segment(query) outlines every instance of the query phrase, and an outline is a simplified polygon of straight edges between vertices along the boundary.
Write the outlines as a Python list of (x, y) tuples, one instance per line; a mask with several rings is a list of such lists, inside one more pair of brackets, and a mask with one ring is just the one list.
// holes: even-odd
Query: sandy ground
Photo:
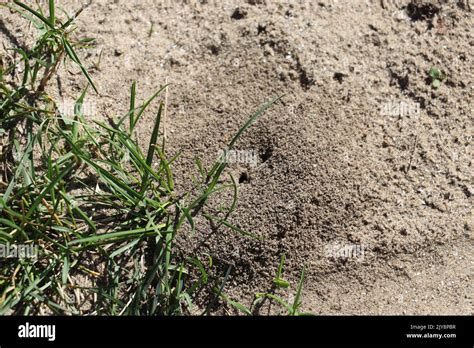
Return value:
[[(286, 253), (285, 277), (292, 281), (293, 289), (279, 293), (291, 299), (301, 268), (307, 266), (302, 309), (321, 314), (472, 314), (473, 228), (473, 175), (472, 158), (474, 67), (473, 13), (468, 1), (339, 0), (300, 1), (245, 0), (93, 1), (77, 21), (78, 37), (97, 37), (97, 46), (81, 55), (100, 90), (100, 96), (90, 96), (91, 117), (113, 116), (126, 113), (130, 86), (135, 79), (143, 99), (168, 81), (170, 85), (166, 126), (169, 153), (184, 153), (175, 166), (177, 186), (184, 190), (197, 170), (192, 160), (196, 155), (209, 167), (225, 144), (254, 110), (271, 97), (284, 94), (283, 102), (276, 105), (239, 141), (237, 149), (257, 153), (257, 164), (235, 163), (228, 170), (239, 180), (239, 204), (230, 222), (265, 238), (261, 243), (222, 228), (214, 232), (207, 222), (199, 221), (196, 235), (182, 234), (181, 248), (211, 254), (221, 269), (234, 265), (225, 294), (248, 305), (255, 293), (270, 289), (281, 254)], [(62, 73), (50, 92), (65, 100), (76, 97), (86, 82), (72, 65)], [(21, 42), (28, 36), (13, 15), (2, 9), (0, 20), (0, 40), (8, 48), (14, 36)], [(432, 88), (427, 72), (434, 66), (443, 70), (447, 76), (439, 89)], [(154, 115), (150, 112), (138, 130), (145, 144)], [(347, 257), (331, 254), (337, 244), (363, 252)], [(69, 13), (81, 7), (79, 1), (60, 2)], [(215, 207), (229, 202), (231, 191), (212, 202)], [(215, 313), (234, 313), (233, 309), (219, 307)]]

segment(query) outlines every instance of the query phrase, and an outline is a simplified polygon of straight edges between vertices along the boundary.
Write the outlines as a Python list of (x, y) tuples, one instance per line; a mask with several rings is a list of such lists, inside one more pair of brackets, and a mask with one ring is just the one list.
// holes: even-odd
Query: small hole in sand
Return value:
[(262, 163), (263, 163), (269, 160), (273, 154), (273, 148), (271, 147), (267, 147), (264, 151), (264, 152), (260, 154), (260, 156)]
[(246, 183), (244, 182), (249, 182), (249, 177), (247, 173), (245, 172), (241, 173), (241, 174), (239, 178), (239, 184)]

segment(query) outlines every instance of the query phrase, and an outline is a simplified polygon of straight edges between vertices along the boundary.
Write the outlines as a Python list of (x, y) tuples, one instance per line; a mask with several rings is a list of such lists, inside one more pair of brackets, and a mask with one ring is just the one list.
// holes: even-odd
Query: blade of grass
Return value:
[[(157, 234), (156, 233), (155, 229), (138, 228), (139, 229), (109, 233), (101, 235), (96, 235), (80, 239), (73, 240), (67, 244), (72, 245), (91, 243), (107, 243), (113, 240), (115, 241), (120, 240), (124, 240), (133, 237), (149, 235)], [(157, 226), (161, 229), (167, 226), (166, 224), (162, 224)]]
[(55, 4), (54, 0), (49, 0), (49, 18), (51, 25), (52, 23), (53, 29), (55, 26)]
[[(160, 103), (154, 126), (150, 140), (146, 161), (146, 163), (151, 169), (152, 165), (153, 159), (159, 133), (159, 129), (161, 120), (161, 116), (163, 108), (163, 103)], [(148, 170), (142, 179), (142, 185), (141, 190), (142, 194), (145, 194), (145, 191), (149, 184), (149, 175)]]
[(73, 48), (66, 38), (62, 36), (62, 41), (66, 52), (70, 59), (77, 64), (92, 87), (97, 94), (99, 94), (99, 93), (95, 85), (92, 80), (92, 78), (79, 59)]
[(52, 29), (54, 30), (55, 28), (53, 24), (50, 20), (47, 19), (42, 15), (38, 12), (34, 10), (25, 4), (20, 1), (16, 0), (13, 1), (13, 2), (20, 7), (26, 10), (35, 16)]
[(255, 234), (248, 232), (245, 231), (238, 227), (233, 225), (227, 221), (211, 215), (203, 213), (203, 216), (209, 220), (216, 221), (219, 223), (224, 225), (232, 230), (237, 232), (242, 235), (245, 236), (253, 238), (257, 240), (263, 240), (263, 237), (261, 237)]
[(130, 132), (131, 134), (133, 129), (134, 123), (135, 110), (136, 90), (136, 81), (133, 81), (131, 88), (130, 106), (129, 111), (129, 126)]
[(304, 266), (301, 274), (300, 279), (294, 301), (292, 307), (292, 315), (296, 315), (300, 306), (301, 306), (301, 298), (303, 285), (304, 281), (305, 272), (305, 268)]

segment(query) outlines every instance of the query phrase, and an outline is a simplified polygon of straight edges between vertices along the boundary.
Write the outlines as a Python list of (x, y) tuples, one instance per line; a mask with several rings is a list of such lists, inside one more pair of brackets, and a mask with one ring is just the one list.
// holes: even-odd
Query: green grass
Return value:
[[(142, 104), (137, 104), (137, 83), (131, 85), (128, 113), (107, 124), (99, 121), (87, 121), (83, 114), (88, 88), (77, 98), (74, 115), (64, 115), (44, 89), (62, 64), (71, 62), (80, 68), (86, 83), (97, 93), (97, 87), (75, 51), (86, 48), (93, 43), (93, 39), (77, 39), (74, 35), (74, 20), (82, 10), (65, 19), (59, 18), (55, 2), (50, 0), (46, 11), (40, 8), (34, 9), (17, 0), (5, 5), (33, 23), (40, 33), (32, 50), (15, 49), (20, 59), (0, 67), (0, 133), (6, 144), (0, 153), (1, 173), (0, 210), (0, 244), (35, 244), (40, 252), (37, 259), (3, 259), (0, 264), (0, 314), (35, 314), (39, 313), (70, 314), (145, 315), (173, 315), (190, 313), (193, 309), (193, 298), (197, 291), (210, 285), (209, 270), (212, 266), (212, 258), (201, 260), (196, 255), (184, 255), (175, 248), (175, 238), (186, 222), (195, 229), (194, 219), (199, 214), (234, 232), (256, 237), (227, 221), (237, 202), (237, 187), (235, 181), (226, 185), (218, 184), (228, 164), (218, 160), (208, 171), (196, 160), (201, 179), (195, 185), (195, 194), (176, 194), (172, 168), (177, 156), (169, 157), (159, 129), (165, 105), (161, 101), (157, 110), (150, 110), (153, 101), (159, 101), (167, 86), (162, 86)], [(222, 218), (203, 213), (202, 209), (210, 197), (228, 188), (234, 192), (233, 202)], [(144, 114), (155, 113), (152, 135), (145, 152), (139, 145), (133, 132)], [(229, 143), (228, 150), (232, 149), (243, 132), (280, 98), (275, 98), (264, 105), (248, 119)], [(20, 66), (22, 70), (21, 85), (14, 84), (9, 78)], [(215, 300), (219, 298), (229, 274), (225, 275)], [(94, 309), (85, 310), (82, 301), (94, 303)], [(296, 314), (297, 303), (290, 307), (290, 314)], [(283, 264), (283, 258), (278, 277), (279, 283)], [(77, 279), (90, 280), (81, 283)]]
[(435, 67), (433, 67), (429, 70), (428, 74), (431, 81), (431, 83), (432, 87), (436, 89), (440, 88), (441, 84), (442, 81), (446, 79), (446, 77), (445, 73), (441, 70)]
[(300, 310), (302, 303), (302, 294), (305, 275), (305, 268), (303, 267), (298, 283), (296, 287), (296, 291), (291, 302), (291, 303), (276, 294), (277, 290), (284, 289), (289, 289), (291, 285), (290, 283), (282, 278), (283, 268), (286, 256), (283, 254), (280, 261), (276, 275), (273, 282), (273, 288), (269, 291), (256, 293), (250, 307), (248, 307), (238, 302), (231, 299), (223, 293), (221, 289), (215, 291), (225, 302), (229, 304), (242, 314), (251, 315), (258, 311), (267, 299), (271, 305), (276, 304), (278, 308), (272, 310), (277, 312), (282, 309), (287, 315), (294, 316), (299, 316), (312, 315), (311, 313), (301, 312)]

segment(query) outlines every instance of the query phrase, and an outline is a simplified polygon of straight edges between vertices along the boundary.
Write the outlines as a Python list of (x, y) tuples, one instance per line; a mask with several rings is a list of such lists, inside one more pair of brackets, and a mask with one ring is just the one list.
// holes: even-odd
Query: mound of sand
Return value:
[[(192, 160), (197, 156), (209, 167), (226, 143), (253, 111), (272, 96), (285, 94), (284, 100), (273, 107), (241, 138), (236, 149), (254, 153), (258, 163), (234, 163), (228, 170), (239, 182), (239, 204), (229, 221), (264, 238), (263, 242), (245, 238), (228, 229), (213, 230), (206, 221), (198, 221), (196, 235), (183, 234), (181, 244), (185, 249), (211, 254), (221, 269), (234, 265), (225, 294), (248, 305), (254, 293), (270, 289), (281, 254), (286, 254), (285, 276), (293, 283), (293, 289), (279, 293), (291, 298), (302, 267), (307, 267), (302, 309), (325, 314), (472, 314), (472, 216), (473, 52), (473, 18), (468, 2), (458, 1), (276, 1), (262, 0), (232, 1), (93, 1), (78, 20), (79, 34), (98, 38), (97, 46), (84, 58), (102, 95), (88, 97), (100, 116), (126, 113), (130, 85), (136, 79), (143, 99), (167, 81), (171, 83), (166, 124), (169, 153), (184, 153), (175, 166), (177, 186), (185, 189), (197, 170)], [(61, 98), (74, 98), (85, 84), (72, 67), (62, 75), (54, 91)], [(1, 39), (6, 45), (23, 30), (10, 14), (0, 17)], [(433, 66), (441, 69), (448, 75), (438, 90), (433, 88), (427, 74)], [(145, 144), (151, 132), (152, 112), (138, 130)], [(337, 245), (360, 248), (358, 255), (333, 255)], [(213, 207), (230, 203), (230, 192), (213, 199)], [(77, 8), (76, 1), (63, 1), (62, 6), (68, 10)], [(93, 67), (103, 51), (99, 69)]]

